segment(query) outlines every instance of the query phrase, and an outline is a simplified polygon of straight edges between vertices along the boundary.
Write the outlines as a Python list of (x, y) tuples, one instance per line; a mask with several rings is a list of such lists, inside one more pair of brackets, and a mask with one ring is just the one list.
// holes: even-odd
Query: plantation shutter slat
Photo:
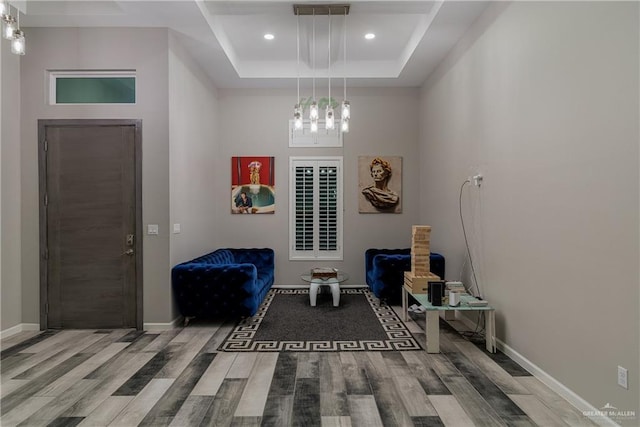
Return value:
[(313, 167), (309, 166), (301, 166), (295, 168), (295, 226), (296, 230), (295, 237), (295, 248), (299, 251), (313, 251), (313, 205), (314, 200), (313, 183)]
[(319, 251), (335, 251), (337, 247), (337, 167), (325, 166), (320, 168), (319, 179)]

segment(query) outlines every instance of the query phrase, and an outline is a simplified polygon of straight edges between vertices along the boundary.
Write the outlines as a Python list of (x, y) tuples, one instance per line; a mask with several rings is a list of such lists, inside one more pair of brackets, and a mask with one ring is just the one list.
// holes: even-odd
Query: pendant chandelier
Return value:
[(16, 9), (17, 20), (11, 13), (11, 7), (9, 2), (4, 0), (0, 0), (0, 18), (2, 21), (2, 33), (3, 37), (11, 42), (11, 52), (18, 55), (25, 55), (25, 37), (24, 32), (20, 30), (19, 25), (20, 11)]
[(300, 28), (299, 21), (301, 16), (312, 16), (312, 38), (310, 50), (312, 73), (312, 96), (307, 103), (309, 107), (309, 128), (311, 133), (317, 133), (319, 128), (319, 106), (316, 97), (315, 85), (316, 69), (315, 63), (316, 55), (316, 15), (327, 15), (329, 20), (328, 27), (328, 98), (324, 118), (325, 129), (330, 130), (335, 129), (336, 118), (333, 103), (335, 102), (331, 96), (331, 45), (332, 15), (340, 14), (344, 15), (343, 30), (343, 73), (344, 97), (341, 103), (340, 130), (344, 133), (349, 132), (350, 104), (346, 97), (346, 20), (351, 5), (345, 4), (307, 5), (294, 5), (294, 13), (297, 17), (296, 27), (297, 45), (297, 101), (294, 107), (294, 129), (299, 130), (303, 129), (304, 115), (304, 108), (300, 96)]

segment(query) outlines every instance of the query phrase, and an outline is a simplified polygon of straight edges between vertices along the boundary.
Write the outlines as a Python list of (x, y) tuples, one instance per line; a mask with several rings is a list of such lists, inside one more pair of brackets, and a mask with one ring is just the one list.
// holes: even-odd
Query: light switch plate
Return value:
[(156, 224), (148, 224), (148, 229), (147, 234), (150, 235), (158, 235), (159, 233), (159, 226)]
[(181, 225), (179, 223), (175, 223), (174, 225), (173, 223), (173, 233), (176, 234), (180, 233), (181, 231)]
[(618, 366), (618, 385), (626, 389), (628, 389), (628, 370), (622, 366)]

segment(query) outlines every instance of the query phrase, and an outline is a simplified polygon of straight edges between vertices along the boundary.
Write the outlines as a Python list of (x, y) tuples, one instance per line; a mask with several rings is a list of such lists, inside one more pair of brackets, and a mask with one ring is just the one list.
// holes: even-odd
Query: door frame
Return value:
[(46, 135), (46, 130), (48, 126), (67, 127), (94, 126), (134, 126), (134, 136), (135, 212), (135, 266), (136, 272), (135, 276), (136, 314), (135, 324), (138, 330), (143, 330), (143, 246), (142, 242), (143, 234), (142, 209), (142, 120), (136, 119), (38, 119), (38, 152), (39, 196), (38, 200), (39, 210), (39, 244), (40, 288), (40, 330), (48, 330), (48, 288), (47, 265), (47, 208), (45, 204), (45, 199), (47, 180)]

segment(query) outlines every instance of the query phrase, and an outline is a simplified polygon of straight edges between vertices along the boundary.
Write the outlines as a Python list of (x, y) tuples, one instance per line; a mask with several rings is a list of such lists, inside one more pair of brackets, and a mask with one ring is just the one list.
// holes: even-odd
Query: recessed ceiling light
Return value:
[(376, 37), (374, 33), (368, 33), (364, 35), (365, 39), (370, 40), (375, 38)]
[(267, 33), (268, 34), (264, 34), (264, 38), (267, 40), (273, 40), (275, 38), (273, 34)]

